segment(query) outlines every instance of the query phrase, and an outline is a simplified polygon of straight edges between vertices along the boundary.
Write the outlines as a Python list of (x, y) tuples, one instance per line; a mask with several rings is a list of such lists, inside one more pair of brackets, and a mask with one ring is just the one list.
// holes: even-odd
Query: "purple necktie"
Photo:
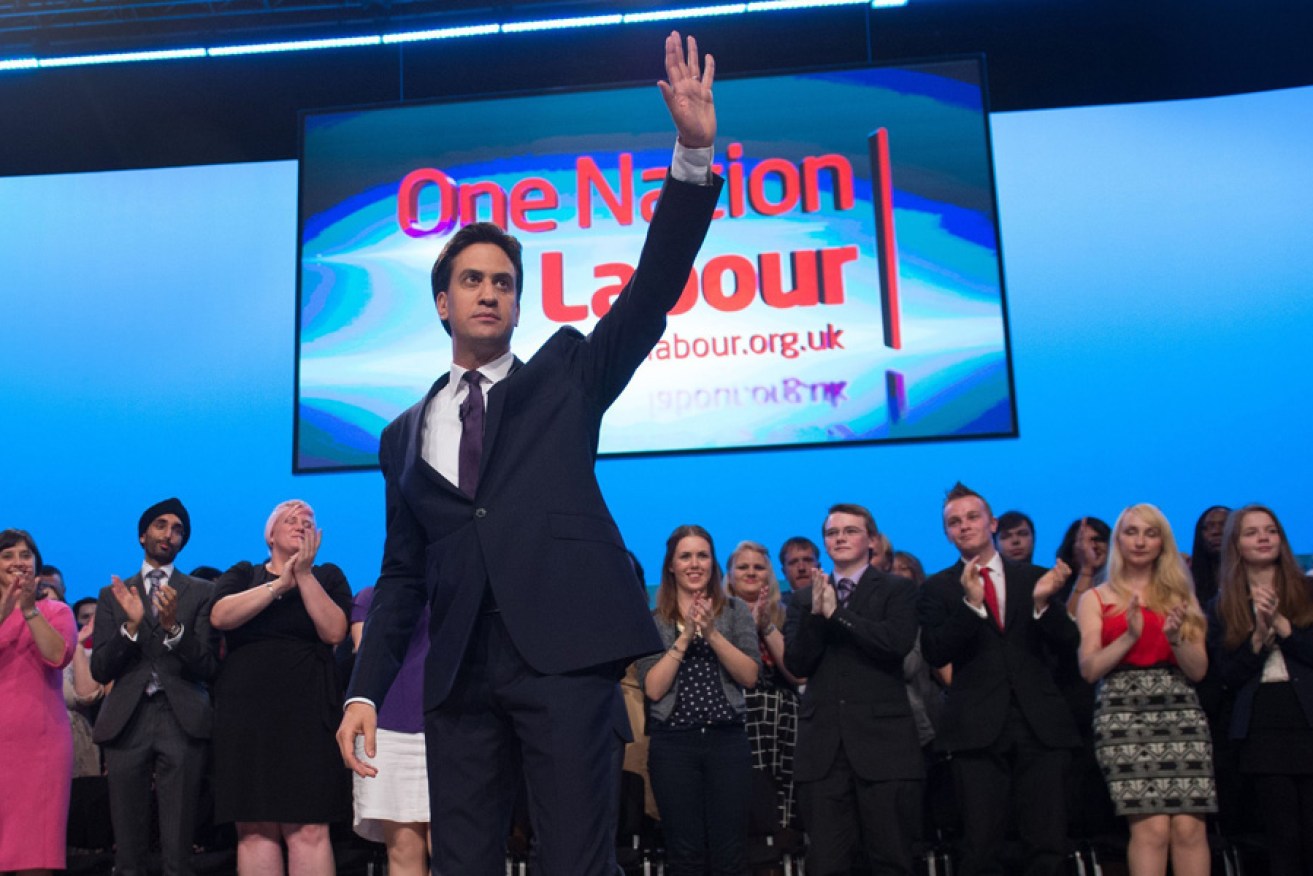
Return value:
[(480, 372), (472, 370), (465, 373), (461, 379), (467, 384), (467, 396), (458, 409), (462, 426), (458, 462), (458, 477), (460, 490), (473, 498), (477, 490), (482, 452), (485, 405)]
[(837, 600), (841, 607), (846, 607), (850, 597), (855, 587), (855, 582), (848, 578), (841, 578), (836, 583), (835, 588)]

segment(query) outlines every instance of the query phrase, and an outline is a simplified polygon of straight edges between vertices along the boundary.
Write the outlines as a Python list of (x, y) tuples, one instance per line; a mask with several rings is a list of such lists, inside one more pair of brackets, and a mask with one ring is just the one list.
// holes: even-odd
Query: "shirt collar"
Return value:
[[(507, 377), (510, 372), (514, 362), (514, 354), (508, 350), (504, 355), (477, 369), (482, 376), (482, 383), (485, 387), (493, 385)], [(453, 389), (460, 386), (464, 375), (470, 370), (463, 367), (453, 362), (451, 368), (451, 374), (449, 385)]]
[(164, 580), (167, 581), (172, 577), (174, 570), (173, 563), (158, 567), (152, 567), (147, 561), (143, 561), (140, 573), (144, 582), (148, 575), (156, 568), (158, 568), (165, 573)]

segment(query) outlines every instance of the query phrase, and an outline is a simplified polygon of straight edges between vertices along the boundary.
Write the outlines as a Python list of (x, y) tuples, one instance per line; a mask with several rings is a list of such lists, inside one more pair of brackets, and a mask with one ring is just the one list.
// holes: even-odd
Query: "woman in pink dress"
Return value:
[(54, 599), (36, 600), (36, 572), (42, 561), (31, 536), (22, 530), (0, 531), (0, 704), (0, 772), (5, 788), (0, 797), (0, 871), (22, 874), (47, 874), (65, 867), (65, 838), (73, 759), (71, 729), (62, 694), (62, 668), (70, 662), (76, 642), (74, 618), (68, 606)]

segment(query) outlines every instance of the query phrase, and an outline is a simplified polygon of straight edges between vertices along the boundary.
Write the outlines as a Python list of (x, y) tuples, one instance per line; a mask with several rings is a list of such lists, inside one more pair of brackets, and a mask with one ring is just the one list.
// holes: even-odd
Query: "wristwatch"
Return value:
[(40, 614), (39, 610), (35, 606), (29, 610), (23, 610), (23, 616), (26, 620), (30, 620), (36, 617)]

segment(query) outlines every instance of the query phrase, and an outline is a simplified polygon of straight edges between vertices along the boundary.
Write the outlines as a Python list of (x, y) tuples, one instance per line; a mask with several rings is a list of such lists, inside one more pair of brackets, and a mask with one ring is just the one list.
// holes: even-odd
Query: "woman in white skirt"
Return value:
[[(353, 777), (354, 831), (363, 838), (387, 845), (389, 876), (424, 876), (428, 873), (429, 837), (429, 803), (423, 717), (423, 672), (429, 639), (427, 605), (418, 621), (403, 664), (378, 713), (375, 757), (368, 759), (363, 753), (363, 737), (356, 740), (356, 757), (369, 761), (379, 771), (373, 778)], [(354, 598), (350, 631), (355, 649), (359, 649), (364, 623), (375, 589), (368, 586)]]

